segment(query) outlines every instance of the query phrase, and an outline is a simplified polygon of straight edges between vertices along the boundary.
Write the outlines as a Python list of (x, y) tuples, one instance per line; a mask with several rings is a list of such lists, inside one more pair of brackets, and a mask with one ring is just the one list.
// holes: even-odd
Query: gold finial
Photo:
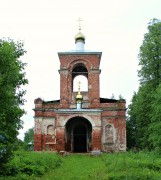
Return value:
[(80, 86), (81, 82), (79, 80), (78, 85), (78, 93), (76, 97), (76, 99), (77, 103), (81, 103), (83, 98), (83, 97), (80, 92)]
[(79, 30), (80, 32), (81, 30), (81, 21), (84, 21), (80, 18), (78, 18), (77, 22), (78, 20)]

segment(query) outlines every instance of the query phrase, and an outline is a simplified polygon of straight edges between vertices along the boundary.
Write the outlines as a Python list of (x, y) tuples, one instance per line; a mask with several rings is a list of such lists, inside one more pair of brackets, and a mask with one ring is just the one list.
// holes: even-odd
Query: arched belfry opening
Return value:
[(80, 86), (82, 87), (81, 90), (82, 91), (88, 91), (88, 71), (84, 64), (83, 63), (79, 63), (77, 64), (73, 67), (72, 74), (72, 82), (73, 92), (76, 91), (78, 91), (78, 82), (81, 82), (82, 85)]
[(77, 152), (87, 152), (91, 151), (92, 135), (92, 126), (90, 122), (86, 119), (83, 117), (73, 117), (75, 118), (71, 118), (66, 124), (65, 128), (65, 132), (66, 148), (65, 146), (66, 151)]

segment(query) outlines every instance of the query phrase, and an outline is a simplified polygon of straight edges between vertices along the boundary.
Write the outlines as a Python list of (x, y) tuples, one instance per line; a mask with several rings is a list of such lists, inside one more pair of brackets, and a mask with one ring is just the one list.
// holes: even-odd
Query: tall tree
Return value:
[(131, 103), (133, 103), (129, 105), (128, 115), (129, 115), (127, 119), (126, 125), (127, 141), (127, 145), (128, 149), (135, 148), (133, 147), (138, 147), (137, 144), (137, 140), (136, 136), (137, 132), (137, 121), (136, 123), (137, 112), (136, 107), (137, 107), (136, 103), (137, 105), (137, 94), (138, 93), (134, 92), (133, 97)]
[(21, 119), (22, 115), (26, 112), (21, 108), (21, 105), (23, 105), (25, 101), (23, 98), (24, 94), (25, 94), (25, 90), (22, 89), (22, 86), (28, 83), (27, 79), (25, 78), (25, 74), (24, 69), (26, 65), (26, 64), (22, 62), (19, 58), (23, 55), (24, 55), (25, 51), (23, 48), (23, 43), (19, 42), (15, 42), (12, 40), (8, 40), (2, 39), (4, 40), (0, 40), (0, 162), (1, 160), (0, 167), (1, 171), (2, 169), (2, 165), (6, 163), (10, 157), (12, 153), (12, 151), (14, 147), (14, 143), (18, 134), (18, 130), (22, 127), (22, 123)]
[(149, 92), (149, 90), (145, 84), (144, 86), (140, 86), (138, 92), (133, 95), (132, 102), (129, 106), (128, 114), (129, 116), (127, 122), (127, 142), (128, 148), (132, 148), (133, 147), (141, 149), (146, 148), (150, 148), (148, 140), (149, 133), (148, 130), (148, 126), (150, 122), (150, 114), (151, 105), (150, 107), (151, 101), (151, 95)]
[(143, 44), (142, 44), (140, 48), (139, 59), (139, 64), (141, 69), (138, 72), (139, 78), (140, 76), (140, 81), (141, 85), (144, 84), (149, 84), (153, 87), (150, 88), (154, 89), (158, 86), (161, 81), (161, 21), (156, 19), (152, 19), (149, 24), (148, 27), (148, 31), (144, 36)]
[(160, 153), (161, 153), (161, 83), (156, 90), (153, 96), (152, 106), (151, 117), (151, 122), (149, 130), (149, 143), (153, 146), (151, 147), (155, 147), (153, 148)]
[(144, 36), (143, 44), (141, 45), (139, 55), (139, 62), (140, 70), (138, 71), (138, 75), (140, 79), (140, 86), (138, 91), (135, 95), (135, 97), (133, 96), (132, 104), (130, 104), (129, 109), (129, 117), (127, 123), (128, 127), (130, 131), (129, 134), (135, 134), (131, 131), (134, 131), (136, 136), (134, 137), (135, 143), (139, 148), (149, 148), (150, 150), (152, 144), (150, 143), (149, 142), (149, 131), (151, 124), (151, 116), (153, 109), (152, 107), (153, 99), (154, 94), (161, 81), (161, 21), (156, 19), (152, 19), (148, 25), (148, 31)]

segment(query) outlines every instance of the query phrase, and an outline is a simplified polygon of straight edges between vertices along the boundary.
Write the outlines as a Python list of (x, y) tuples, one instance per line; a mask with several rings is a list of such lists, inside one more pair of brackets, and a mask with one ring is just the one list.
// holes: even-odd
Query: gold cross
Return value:
[(81, 21), (84, 21), (80, 18), (78, 18), (77, 22), (78, 20), (79, 30), (80, 32), (81, 30)]
[(79, 80), (78, 85), (78, 92), (80, 92), (80, 88), (81, 82)]

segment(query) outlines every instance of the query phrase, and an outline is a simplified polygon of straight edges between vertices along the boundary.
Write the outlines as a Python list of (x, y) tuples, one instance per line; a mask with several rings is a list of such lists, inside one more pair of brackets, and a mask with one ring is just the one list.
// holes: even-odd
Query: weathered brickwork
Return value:
[[(126, 104), (125, 100), (117, 100), (104, 98), (100, 98), (100, 90), (99, 77), (101, 70), (99, 69), (101, 56), (101, 52), (60, 52), (58, 54), (60, 62), (60, 67), (59, 71), (60, 77), (60, 100), (48, 101), (44, 101), (40, 98), (35, 100), (35, 106), (34, 110), (35, 114), (34, 147), (35, 151), (49, 150), (54, 151), (86, 152), (89, 152), (93, 150), (100, 150), (105, 152), (126, 151)], [(81, 110), (76, 108), (76, 98), (77, 92), (73, 92), (73, 80), (78, 75), (84, 75), (88, 81), (88, 92), (81, 92), (83, 98)]]

